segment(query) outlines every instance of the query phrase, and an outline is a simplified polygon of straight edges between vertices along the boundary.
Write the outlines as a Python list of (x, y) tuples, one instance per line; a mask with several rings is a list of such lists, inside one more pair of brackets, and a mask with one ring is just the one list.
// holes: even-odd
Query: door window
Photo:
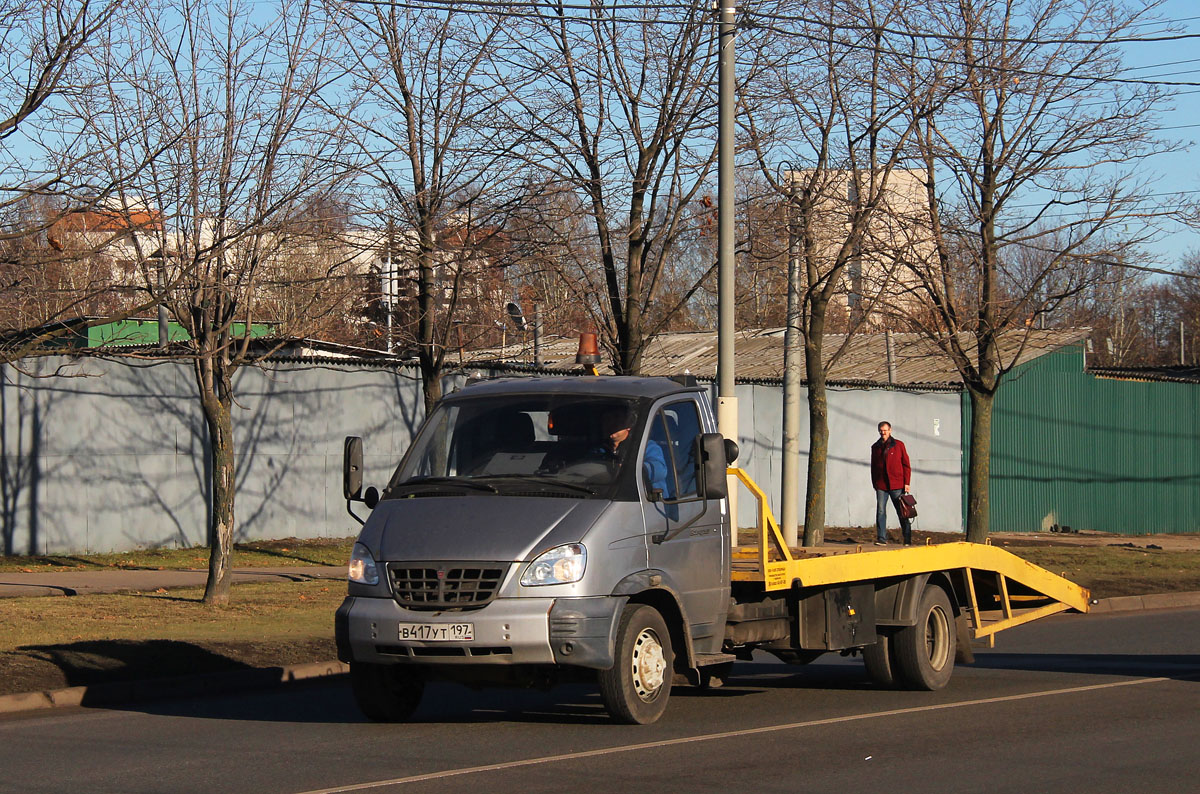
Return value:
[(662, 490), (665, 499), (685, 499), (696, 495), (696, 475), (695, 444), (701, 428), (698, 410), (694, 401), (684, 400), (667, 405), (657, 413), (652, 423), (643, 462), (643, 474), (648, 488)]

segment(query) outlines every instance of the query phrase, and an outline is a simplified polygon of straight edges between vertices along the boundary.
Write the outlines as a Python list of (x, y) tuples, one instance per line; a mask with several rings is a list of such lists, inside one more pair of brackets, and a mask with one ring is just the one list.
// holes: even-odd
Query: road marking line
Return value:
[(656, 741), (470, 767), (446, 770), (405, 777), (302, 792), (297, 794), (339, 794), (466, 775), (597, 757), (606, 755), (654, 749), (701, 741), (711, 741), (879, 718), (966, 707), (1085, 692), (1177, 680), (1169, 677), (1156, 677), (981, 699), (923, 706), (844, 716)]

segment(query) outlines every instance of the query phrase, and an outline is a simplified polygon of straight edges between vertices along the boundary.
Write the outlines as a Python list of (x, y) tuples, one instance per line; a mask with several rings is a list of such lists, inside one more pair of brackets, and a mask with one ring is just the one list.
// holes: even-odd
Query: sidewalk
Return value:
[[(0, 598), (13, 597), (80, 595), (136, 591), (143, 592), (184, 587), (204, 587), (207, 577), (207, 569), (179, 570), (106, 570), (47, 572), (40, 573), (0, 572)], [(234, 568), (232, 574), (234, 583), (277, 580), (284, 581), (304, 581), (318, 579), (345, 580), (346, 566), (313, 566), (308, 567)]]

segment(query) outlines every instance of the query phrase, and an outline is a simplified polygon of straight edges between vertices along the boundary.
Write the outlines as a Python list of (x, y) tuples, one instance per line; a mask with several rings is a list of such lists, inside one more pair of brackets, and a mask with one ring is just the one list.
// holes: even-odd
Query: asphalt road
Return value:
[(650, 727), (610, 725), (590, 687), (474, 693), (448, 684), (430, 689), (414, 724), (388, 726), (365, 723), (354, 708), (345, 682), (305, 684), (277, 693), (143, 704), (119, 710), (83, 709), (31, 713), (0, 719), (0, 792), (238, 792), (304, 794), (320, 791), (415, 792), (561, 792), (690, 791), (819, 792), (1200, 792), (1200, 608), (1099, 616), (1062, 616), (1007, 632), (970, 667), (959, 667), (948, 689), (935, 693), (878, 691), (867, 684), (860, 661), (828, 656), (802, 669), (768, 661), (739, 664), (729, 687), (708, 692), (676, 687), (665, 719)]

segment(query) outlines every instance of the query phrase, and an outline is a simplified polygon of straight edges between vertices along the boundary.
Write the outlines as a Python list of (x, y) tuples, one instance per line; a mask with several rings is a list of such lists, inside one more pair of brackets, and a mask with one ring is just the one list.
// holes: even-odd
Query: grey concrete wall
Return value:
[[(0, 545), (4, 553), (81, 553), (206, 544), (209, 509), (207, 436), (188, 363), (73, 358), (62, 356), (0, 367)], [(395, 371), (354, 365), (320, 366), (277, 364), (268, 369), (244, 368), (236, 375), (234, 416), (237, 463), (236, 539), (347, 536), (358, 531), (341, 498), (341, 459), (345, 435), (363, 435), (366, 444), (365, 483), (382, 486), (407, 448), (423, 414), (419, 381), (414, 370)], [(869, 480), (869, 447), (877, 436), (875, 424), (886, 417), (908, 446), (914, 469), (913, 488), (919, 502), (921, 529), (961, 531), (960, 414), (958, 394), (887, 391), (831, 390), (827, 525), (868, 526), (874, 523), (874, 497)], [(765, 489), (777, 517), (781, 453), (781, 391), (775, 386), (738, 386), (742, 464)], [(754, 524), (753, 500), (741, 499), (739, 521), (745, 527)], [(807, 436), (807, 414), (802, 412), (802, 438)]]
[[(829, 389), (829, 438), (825, 525), (832, 527), (875, 525), (875, 496), (870, 480), (870, 446), (878, 438), (877, 423), (884, 420), (891, 422), (894, 435), (906, 444), (913, 469), (912, 490), (918, 501), (917, 528), (933, 531), (962, 532), (961, 441), (961, 407), (958, 393), (844, 389)], [(779, 501), (782, 460), (782, 390), (776, 386), (737, 386), (741, 455), (738, 462), (768, 494), (770, 507), (778, 520), (781, 507)], [(743, 526), (755, 525), (754, 501), (747, 497), (739, 500), (739, 523)], [(801, 449), (806, 449), (809, 430), (806, 390), (801, 397)], [(805, 500), (808, 456), (802, 451), (799, 476), (801, 511)], [(894, 512), (889, 509), (889, 527), (899, 527)]]
[[(23, 372), (7, 365), (0, 374), (0, 538), (5, 553), (78, 553), (206, 544), (209, 509), (207, 435), (188, 363), (138, 362), (59, 357), (22, 362)], [(354, 434), (366, 437), (366, 482), (382, 485), (407, 447), (422, 415), (419, 380), (412, 373), (361, 367), (324, 368), (276, 364), (269, 369), (243, 368), (235, 379), (234, 431), (237, 461), (236, 539), (347, 536), (357, 531), (341, 497), (341, 464), (344, 436)]]

